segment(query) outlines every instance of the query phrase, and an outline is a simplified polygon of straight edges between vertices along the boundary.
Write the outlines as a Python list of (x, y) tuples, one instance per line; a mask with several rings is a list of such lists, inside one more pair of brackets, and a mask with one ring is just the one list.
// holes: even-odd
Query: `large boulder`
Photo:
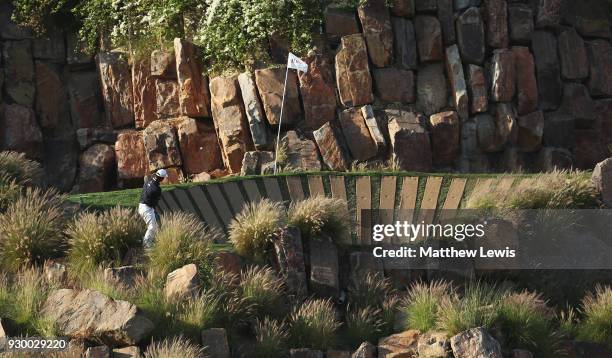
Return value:
[(447, 81), (444, 72), (444, 65), (441, 63), (432, 63), (420, 68), (417, 74), (417, 109), (426, 115), (430, 115), (438, 112), (448, 105), (448, 92)]
[(382, 68), (380, 69), (374, 69), (373, 74), (375, 92), (377, 96), (381, 101), (389, 103), (397, 102), (400, 103), (414, 103), (416, 99), (414, 85), (415, 87), (414, 72), (393, 68)]
[(509, 102), (513, 99), (516, 87), (516, 70), (513, 52), (505, 49), (495, 50), (493, 53), (491, 68), (491, 89), (492, 99), (497, 102)]
[(209, 172), (222, 167), (222, 161), (218, 143), (217, 135), (215, 131), (213, 122), (210, 120), (197, 120), (192, 118), (184, 117), (179, 119), (175, 122), (182, 159), (182, 163), (185, 174), (198, 174), (204, 172)]
[(590, 77), (587, 83), (590, 93), (594, 96), (612, 96), (612, 46), (609, 41), (603, 40), (594, 40), (586, 43), (590, 61)]
[(336, 77), (339, 96), (343, 105), (347, 107), (353, 107), (368, 104), (373, 101), (372, 86), (372, 81), (368, 61), (368, 56), (364, 39), (361, 34), (357, 34), (342, 37), (341, 48), (336, 55), (335, 61), (336, 67)]
[(309, 67), (307, 73), (299, 72), (299, 87), (303, 105), (304, 107), (305, 127), (310, 130), (314, 130), (318, 128), (322, 125), (336, 118), (336, 95), (335, 80), (333, 72), (333, 65), (328, 57), (320, 54), (312, 53), (305, 60)]
[(530, 152), (538, 150), (541, 147), (544, 130), (544, 116), (542, 111), (536, 111), (526, 115), (520, 116), (517, 121), (518, 129), (518, 146), (521, 151), (526, 152)]
[(452, 337), (451, 338), (451, 346), (455, 358), (501, 358), (503, 357), (500, 344), (482, 328), (475, 328), (460, 333)]
[(569, 114), (574, 118), (576, 127), (579, 128), (592, 128), (597, 115), (595, 108), (595, 104), (590, 95), (587, 88), (583, 84), (575, 83), (565, 83), (563, 89), (563, 97), (562, 110)]
[(457, 158), (460, 150), (461, 125), (461, 121), (456, 112), (452, 111), (448, 111), (435, 114), (429, 117), (432, 130), (431, 137), (433, 152), (433, 163), (437, 166), (452, 166)]
[(106, 116), (104, 116), (102, 102), (102, 98), (98, 75), (95, 71), (78, 71), (67, 73), (67, 84), (70, 103), (70, 111), (73, 124), (75, 128), (90, 128), (100, 126), (110, 126)]
[(274, 241), (274, 245), (277, 262), (279, 266), (280, 275), (284, 278), (288, 292), (298, 297), (305, 297), (308, 293), (307, 280), (304, 257), (304, 253), (301, 234), (299, 229), (294, 227), (286, 227), (281, 230), (278, 238)]
[(173, 79), (156, 78), (155, 83), (155, 118), (160, 119), (167, 119), (177, 117), (180, 115), (179, 93), (179, 86), (177, 81)]
[(372, 138), (369, 130), (366, 124), (362, 112), (358, 109), (354, 108), (350, 108), (340, 113), (340, 125), (347, 145), (352, 157), (353, 158), (359, 161), (365, 161), (377, 155), (378, 151), (376, 144)]
[(533, 57), (528, 47), (513, 47), (512, 49), (516, 70), (516, 85), (518, 106), (517, 108), (518, 114), (522, 115), (530, 113), (537, 109), (538, 101), (538, 90), (535, 72), (535, 65)]
[(349, 161), (347, 157), (345, 149), (343, 147), (342, 137), (338, 130), (333, 123), (330, 122), (325, 124), (313, 132), (313, 135), (322, 157), (323, 161), (331, 170), (338, 171), (346, 171), (349, 167)]
[(561, 73), (564, 79), (573, 80), (579, 80), (587, 78), (589, 74), (589, 63), (584, 41), (578, 34), (574, 28), (569, 28), (561, 33), (558, 37), (559, 54), (561, 67)]
[(101, 52), (96, 57), (100, 79), (105, 110), (108, 122), (115, 128), (119, 128), (134, 125), (134, 119), (133, 96), (131, 71), (125, 54), (118, 52)]
[(508, 13), (509, 35), (511, 42), (521, 44), (529, 44), (531, 41), (531, 37), (534, 29), (533, 12), (530, 6), (525, 4), (512, 4), (508, 6)]
[(145, 129), (152, 121), (156, 119), (156, 84), (155, 77), (151, 75), (151, 67), (149, 58), (137, 60), (133, 65), (132, 70), (133, 104), (134, 108), (135, 125), (137, 129)]
[(453, 103), (457, 112), (462, 120), (466, 120), (469, 115), (469, 101), (467, 87), (463, 69), (463, 65), (461, 59), (457, 45), (452, 45), (446, 49), (446, 59), (447, 73), (449, 77), (450, 86), (453, 97)]
[(363, 342), (355, 351), (351, 356), (351, 358), (376, 358), (377, 356), (377, 347), (372, 344), (368, 342)]
[(64, 135), (73, 131), (70, 115), (70, 110), (67, 93), (61, 73), (61, 69), (56, 65), (40, 61), (35, 61), (36, 77), (36, 112), (38, 116), (40, 125), (45, 131), (46, 135), (51, 135), (55, 136)]
[(416, 330), (410, 330), (399, 333), (380, 339), (378, 343), (378, 357), (391, 357), (404, 356), (400, 354), (407, 356), (416, 356), (418, 347), (418, 341), (420, 336), (420, 332)]
[(485, 2), (484, 11), (486, 27), (487, 33), (486, 31), (487, 44), (493, 48), (506, 48), (508, 45), (508, 29), (507, 6), (506, 0), (487, 0)]
[(439, 20), (433, 16), (417, 16), (414, 23), (416, 32), (417, 44), (420, 62), (428, 62), (442, 60), (443, 58), (442, 32)]
[(240, 74), (238, 77), (238, 81), (245, 110), (249, 125), (251, 135), (255, 149), (262, 150), (269, 148), (271, 146), (272, 136), (267, 128), (265, 112), (264, 111), (259, 97), (253, 76), (249, 73), (245, 72)]
[(561, 110), (551, 112), (545, 112), (545, 117), (543, 139), (543, 144), (550, 147), (574, 148), (575, 144), (575, 121), (571, 114)]
[(176, 59), (176, 69), (179, 88), (179, 96), (180, 110), (181, 114), (191, 117), (210, 117), (210, 99), (207, 78), (202, 75), (203, 70), (201, 63), (197, 56), (197, 51), (195, 45), (187, 40), (176, 38), (174, 40), (174, 51)]
[(560, 77), (560, 66), (557, 54), (557, 39), (553, 33), (546, 31), (534, 31), (532, 39), (532, 49), (535, 61), (537, 81), (539, 92), (539, 105), (541, 110), (552, 110), (557, 109), (561, 101), (562, 93), (562, 85)]
[(310, 248), (310, 284), (309, 286), (314, 293), (326, 297), (339, 297), (340, 293), (339, 266), (338, 251), (335, 244), (331, 242), (320, 240), (311, 240), (309, 244)]
[(113, 349), (112, 356), (114, 358), (140, 358), (141, 356), (141, 351), (139, 347), (137, 346), (128, 346), (130, 347), (117, 348)]
[(42, 158), (43, 144), (43, 136), (36, 119), (34, 111), (27, 107), (17, 104), (4, 105), (1, 109), (2, 113), (0, 116), (0, 143), (2, 148), (9, 150), (25, 153), (29, 158), (38, 159)]
[(379, 155), (386, 153), (387, 145), (385, 136), (383, 134), (383, 128), (376, 115), (373, 110), (372, 106), (368, 105), (361, 108), (362, 115), (371, 137), (376, 145)]
[(435, 0), (417, 0), (419, 1), (415, 1), (415, 5), (417, 13), (424, 12), (435, 12), (437, 8), (437, 1)]
[(251, 175), (258, 175), (263, 174), (262, 169), (274, 162), (274, 157), (275, 153), (270, 151), (250, 151), (245, 153), (243, 159), (242, 163), (241, 172), (240, 172), (242, 176)]
[(598, 162), (604, 160), (609, 152), (609, 148), (605, 148), (602, 144), (600, 139), (601, 135), (600, 131), (597, 129), (576, 129), (575, 134), (574, 163), (576, 168), (582, 170), (592, 170)]
[(224, 328), (211, 328), (206, 330), (202, 331), (201, 335), (202, 345), (206, 347), (206, 354), (211, 357), (218, 358), (230, 358), (231, 354), (228, 342), (227, 334)]
[(172, 79), (176, 79), (177, 75), (176, 56), (171, 51), (159, 49), (155, 49), (151, 54), (150, 59), (150, 64), (151, 66), (150, 71), (153, 76), (167, 78)]
[(46, 136), (43, 140), (43, 149), (42, 162), (45, 173), (46, 184), (54, 187), (63, 192), (69, 192), (73, 186), (77, 172), (79, 157), (79, 149), (75, 139), (74, 134), (70, 132), (62, 136)]
[(232, 173), (239, 173), (244, 155), (249, 150), (252, 145), (249, 136), (248, 125), (244, 108), (241, 99), (237, 76), (230, 77), (219, 77), (213, 78), (210, 82), (210, 88), (212, 99), (212, 109), (215, 126), (219, 137), (219, 141), (221, 145), (221, 154), (226, 168)]
[(432, 166), (432, 152), (429, 134), (422, 124), (424, 120), (421, 115), (412, 112), (408, 112), (401, 110), (386, 110), (385, 112), (388, 122), (388, 128), (392, 153), (392, 159), (399, 164), (400, 168), (409, 171), (419, 171), (426, 172), (431, 170)]
[(282, 139), (281, 143), (287, 150), (287, 161), (290, 168), (308, 171), (317, 171), (321, 170), (321, 163), (319, 159), (319, 154), (315, 142), (306, 138), (300, 138), (295, 131), (288, 131)]
[(538, 0), (536, 6), (536, 16), (535, 23), (537, 28), (546, 28), (544, 27), (553, 28), (558, 27), (561, 15), (562, 0)]
[(386, 67), (392, 63), (393, 59), (393, 33), (388, 9), (385, 0), (370, 0), (358, 7), (358, 14), (361, 22), (370, 59), (375, 67)]
[(283, 97), (283, 92), (285, 81), (285, 75), (287, 74), (287, 82), (282, 122), (283, 126), (289, 126), (297, 124), (302, 114), (299, 96), (297, 74), (292, 70), (287, 72), (285, 66), (280, 67), (257, 70), (255, 72), (256, 83), (263, 103), (264, 108), (269, 124), (274, 125), (278, 125), (281, 121), (281, 104)]
[(2, 56), (4, 65), (5, 79), (5, 83), (4, 90), (8, 98), (18, 104), (31, 107), (34, 103), (35, 98), (34, 71), (34, 66), (32, 54), (32, 46), (30, 40), (22, 40), (18, 41), (7, 41), (2, 44)]
[(138, 343), (152, 331), (154, 327), (153, 323), (143, 315), (135, 305), (125, 301), (115, 300), (97, 291), (89, 290), (60, 289), (50, 293), (42, 307), (41, 314), (53, 322), (60, 335), (81, 339), (95, 340), (112, 345), (128, 345)]
[(132, 131), (128, 131), (118, 134), (115, 146), (115, 153), (117, 164), (117, 174), (120, 186), (123, 187), (136, 186), (142, 183), (144, 177), (149, 171), (149, 163), (147, 159), (142, 132)]
[(438, 0), (437, 16), (440, 22), (441, 27), (443, 36), (443, 42), (445, 46), (448, 46), (456, 43), (455, 19), (454, 12), (453, 4), (453, 0)]
[(326, 34), (338, 42), (339, 38), (347, 35), (356, 34), (360, 32), (355, 12), (343, 8), (339, 6), (331, 6), (331, 5), (326, 8), (324, 15), (325, 30)]
[(81, 154), (77, 184), (77, 192), (82, 193), (107, 191), (113, 187), (116, 179), (116, 174), (115, 153), (111, 145), (103, 144), (95, 144)]
[(122, 266), (118, 267), (112, 267), (104, 269), (104, 279), (114, 284), (118, 284), (127, 287), (132, 287), (137, 281), (137, 280), (145, 275), (145, 272), (141, 269), (134, 266)]
[(457, 41), (462, 59), (465, 63), (480, 64), (484, 61), (485, 53), (485, 45), (484, 24), (479, 9), (476, 7), (471, 7), (460, 15), (456, 22)]
[(547, 172), (558, 170), (567, 170), (573, 168), (573, 156), (571, 152), (566, 149), (562, 148), (543, 147), (538, 153), (536, 160), (536, 167), (538, 171)]
[(445, 358), (449, 357), (451, 351), (450, 342), (445, 332), (438, 332), (432, 331), (424, 334), (419, 337), (418, 342), (417, 348), (419, 357), (428, 358)]
[(499, 103), (495, 109), (494, 116), (482, 115), (478, 117), (478, 139), (482, 149), (487, 152), (492, 152), (501, 151), (507, 143), (516, 144), (518, 133), (518, 128), (514, 111), (511, 104), (505, 103)]
[(174, 128), (168, 123), (162, 120), (158, 120), (151, 123), (143, 132), (144, 145), (148, 162), (148, 171), (151, 172), (163, 168), (178, 166), (182, 164), (179, 145)]
[(394, 34), (394, 48), (397, 65), (402, 69), (414, 69), (418, 68), (416, 37), (413, 21), (398, 17), (393, 17), (391, 18)]
[(197, 266), (194, 264), (189, 264), (170, 272), (167, 276), (164, 291), (166, 298), (170, 300), (179, 300), (195, 296), (200, 286), (200, 279)]
[(470, 111), (473, 113), (479, 113), (486, 112), (488, 108), (488, 92), (485, 74), (483, 67), (471, 64), (468, 67), (468, 75), (469, 95), (471, 99)]
[(409, 18), (414, 16), (415, 12), (415, 0), (393, 0), (392, 2), (393, 6), (391, 7), (391, 11), (394, 16), (401, 17), (407, 17)]

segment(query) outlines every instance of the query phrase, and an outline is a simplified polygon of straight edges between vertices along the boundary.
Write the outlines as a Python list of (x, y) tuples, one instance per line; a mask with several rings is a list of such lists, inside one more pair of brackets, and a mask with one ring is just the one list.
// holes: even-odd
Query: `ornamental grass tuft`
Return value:
[(340, 322), (336, 318), (336, 312), (330, 300), (316, 299), (309, 299), (296, 308), (291, 316), (290, 323), (290, 334), (292, 347), (309, 347), (321, 350), (325, 350), (333, 346), (336, 341), (336, 333), (340, 326)]
[(318, 196), (292, 203), (288, 212), (288, 225), (299, 228), (303, 237), (307, 239), (313, 239), (325, 235), (330, 237), (336, 242), (342, 242), (350, 233), (349, 229), (350, 217), (347, 207), (346, 201), (340, 199)]

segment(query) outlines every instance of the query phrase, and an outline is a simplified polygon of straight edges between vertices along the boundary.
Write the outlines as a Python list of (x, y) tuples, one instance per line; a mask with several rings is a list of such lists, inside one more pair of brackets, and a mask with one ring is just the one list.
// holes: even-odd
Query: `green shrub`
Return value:
[(437, 319), (441, 304), (454, 299), (455, 293), (453, 288), (449, 283), (442, 281), (435, 281), (429, 284), (418, 282), (414, 283), (409, 289), (407, 295), (402, 301), (400, 305), (400, 309), (403, 313), (405, 318), (404, 327), (406, 330), (411, 329), (416, 329), (425, 332), (430, 330), (436, 327)]
[(347, 235), (350, 235), (349, 227), (350, 217), (347, 209), (347, 205), (346, 201), (340, 199), (317, 196), (300, 201), (292, 203), (288, 212), (288, 225), (300, 228), (303, 237), (307, 239), (316, 238), (322, 235), (327, 235), (337, 242), (342, 242)]
[(181, 327), (177, 327), (177, 317), (182, 307), (166, 299), (164, 291), (164, 282), (156, 281), (142, 278), (137, 280), (132, 292), (134, 298), (130, 301), (137, 305), (154, 324), (154, 329), (151, 335), (155, 338), (161, 338), (178, 335), (182, 333)]
[(392, 296), (394, 292), (390, 281), (379, 274), (369, 273), (365, 275), (359, 275), (356, 281), (351, 284), (348, 290), (348, 302), (357, 309), (371, 307), (381, 308), (386, 298)]
[(559, 328), (558, 330), (562, 337), (569, 339), (575, 338), (578, 334), (578, 314), (576, 310), (572, 307), (567, 307), (567, 309), (560, 312), (557, 318), (559, 324)]
[(400, 307), (400, 299), (396, 294), (392, 294), (386, 298), (383, 302), (381, 310), (382, 331), (384, 335), (388, 335), (393, 333), (397, 315), (399, 311)]
[(345, 334), (346, 340), (350, 347), (353, 349), (357, 348), (362, 342), (367, 341), (375, 344), (382, 335), (383, 323), (380, 318), (381, 314), (381, 310), (371, 307), (365, 307), (351, 310), (347, 313)]
[(6, 175), (0, 175), (0, 213), (4, 212), (8, 206), (16, 201), (21, 196), (22, 186), (18, 185), (16, 181), (5, 174)]
[(246, 204), (241, 211), (232, 221), (229, 226), (229, 237), (236, 251), (241, 255), (260, 261), (264, 260), (266, 252), (279, 228), (282, 227), (285, 221), (284, 208), (281, 203), (273, 202), (267, 199), (264, 199), (258, 202)]
[(276, 321), (266, 317), (262, 320), (258, 320), (255, 326), (255, 331), (256, 343), (253, 348), (255, 349), (250, 356), (254, 358), (278, 358), (285, 357), (286, 347), (288, 338), (287, 327), (283, 322)]
[(69, 240), (69, 260), (71, 268), (77, 272), (94, 271), (99, 265), (106, 265), (119, 264), (128, 249), (140, 246), (144, 231), (144, 226), (143, 222), (134, 210), (120, 207), (116, 207), (99, 213), (91, 212), (80, 213), (70, 225), (66, 232)]
[(25, 154), (9, 151), (0, 152), (0, 177), (3, 177), (14, 180), (18, 185), (39, 185), (43, 176), (43, 171), (41, 165), (37, 162), (26, 158)]
[(205, 348), (195, 345), (186, 339), (181, 337), (176, 337), (171, 339), (166, 339), (160, 342), (154, 342), (148, 346), (144, 354), (144, 358), (202, 358), (206, 357)]
[(172, 271), (188, 264), (195, 264), (202, 279), (205, 280), (209, 277), (211, 270), (210, 256), (212, 243), (221, 237), (220, 231), (207, 227), (193, 215), (184, 213), (172, 213), (161, 217), (161, 225), (156, 236), (154, 245), (148, 253), (148, 271), (150, 276), (164, 279)]
[(204, 293), (186, 302), (184, 307), (177, 316), (178, 323), (180, 321), (181, 332), (196, 339), (202, 330), (214, 327), (218, 319), (218, 314), (221, 305), (227, 304), (211, 293)]
[(609, 286), (598, 286), (593, 293), (591, 293), (582, 300), (580, 311), (584, 317), (578, 326), (578, 338), (582, 340), (612, 345), (612, 288)]
[(106, 279), (104, 275), (104, 267), (99, 267), (89, 271), (76, 272), (70, 275), (74, 275), (78, 276), (72, 278), (78, 280), (79, 286), (85, 288), (100, 292), (114, 299), (121, 300), (130, 300), (132, 292), (130, 292), (129, 288)]
[(283, 298), (285, 297), (284, 284), (283, 280), (277, 276), (275, 272), (269, 267), (262, 268), (254, 266), (241, 273), (240, 293), (242, 297), (248, 304), (252, 305), (254, 311), (260, 318), (265, 315), (272, 316), (270, 315), (278, 316), (284, 312), (283, 305), (284, 305)]
[(6, 270), (15, 271), (22, 267), (37, 263), (41, 263), (48, 259), (58, 257), (65, 249), (65, 240), (63, 234), (64, 221), (61, 206), (64, 197), (58, 195), (55, 190), (44, 191), (28, 188), (24, 195), (8, 206), (5, 212), (0, 214), (0, 262), (0, 266)]
[(336, 318), (336, 312), (330, 300), (314, 299), (309, 299), (300, 306), (295, 309), (291, 316), (290, 334), (292, 347), (309, 347), (322, 350), (332, 347), (336, 340), (336, 332), (340, 325)]

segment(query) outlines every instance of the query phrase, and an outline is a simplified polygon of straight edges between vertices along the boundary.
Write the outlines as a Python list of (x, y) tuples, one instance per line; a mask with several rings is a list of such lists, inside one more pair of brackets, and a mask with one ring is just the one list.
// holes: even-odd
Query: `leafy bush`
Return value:
[(449, 283), (442, 281), (435, 281), (429, 284), (418, 282), (414, 283), (409, 289), (407, 295), (402, 301), (400, 305), (400, 309), (404, 314), (405, 318), (404, 329), (416, 329), (425, 332), (430, 330), (436, 327), (438, 315), (442, 302), (452, 301), (455, 296), (455, 291)]
[(258, 202), (246, 204), (241, 211), (232, 221), (229, 226), (229, 239), (233, 244), (236, 251), (241, 255), (249, 257), (259, 261), (263, 261), (265, 254), (277, 231), (285, 222), (284, 209), (280, 203), (274, 202), (264, 199)]
[(166, 339), (160, 342), (154, 342), (148, 347), (144, 354), (144, 358), (201, 358), (206, 357), (205, 348), (195, 345), (186, 339), (181, 337), (176, 337), (171, 339)]
[(25, 154), (9, 151), (0, 152), (0, 177), (3, 177), (8, 180), (11, 179), (20, 185), (38, 185), (42, 179), (43, 173), (41, 165), (37, 162), (26, 158)]
[(277, 316), (285, 311), (282, 308), (284, 304), (283, 299), (285, 296), (283, 280), (277, 276), (275, 272), (269, 267), (260, 268), (255, 266), (248, 269), (241, 274), (240, 291), (241, 296), (247, 303), (251, 305), (258, 316), (262, 317), (265, 315), (273, 315)]
[(148, 253), (148, 271), (150, 276), (164, 279), (172, 271), (188, 264), (195, 264), (202, 279), (206, 279), (210, 274), (211, 270), (210, 257), (212, 243), (222, 235), (217, 229), (207, 227), (193, 215), (184, 213), (172, 213), (161, 217), (161, 226), (157, 233), (154, 245)]
[(347, 208), (346, 201), (340, 199), (317, 196), (300, 201), (292, 203), (288, 212), (288, 224), (299, 228), (303, 236), (308, 239), (317, 237), (322, 234), (328, 235), (336, 241), (342, 241), (349, 233), (348, 225), (350, 218)]
[(598, 286), (593, 293), (591, 293), (582, 300), (580, 311), (584, 317), (578, 326), (578, 338), (583, 340), (588, 341), (612, 345), (612, 288), (609, 286)]
[(394, 291), (389, 280), (376, 274), (369, 273), (365, 275), (359, 275), (356, 281), (351, 284), (348, 290), (348, 299), (351, 305), (352, 305), (357, 309), (369, 307), (373, 307), (382, 308), (384, 300), (388, 297), (393, 296)]
[(252, 353), (252, 357), (257, 358), (276, 358), (285, 357), (285, 354), (288, 337), (287, 328), (283, 322), (276, 321), (269, 318), (265, 318), (262, 320), (258, 320), (255, 326), (255, 330), (256, 344)]
[(364, 341), (372, 342), (376, 343), (383, 333), (383, 323), (380, 318), (381, 314), (381, 310), (371, 307), (366, 307), (349, 311), (346, 318), (346, 326), (345, 335), (347, 342), (353, 349), (358, 347)]
[(72, 269), (78, 272), (94, 271), (99, 265), (119, 264), (129, 248), (138, 247), (144, 234), (144, 224), (134, 210), (118, 207), (100, 213), (90, 212), (80, 213), (70, 225), (66, 232), (69, 239), (69, 261)]
[(20, 268), (29, 265), (43, 262), (47, 259), (56, 257), (65, 250), (65, 242), (63, 234), (64, 220), (62, 214), (61, 204), (64, 197), (59, 195), (53, 190), (44, 191), (37, 189), (28, 188), (21, 197), (7, 207), (5, 212), (0, 214), (0, 262), (0, 266), (9, 271), (16, 271)]
[(330, 300), (314, 299), (310, 299), (294, 310), (291, 316), (290, 336), (293, 347), (309, 347), (322, 350), (332, 347), (336, 340), (336, 332), (340, 325), (336, 318), (336, 312)]

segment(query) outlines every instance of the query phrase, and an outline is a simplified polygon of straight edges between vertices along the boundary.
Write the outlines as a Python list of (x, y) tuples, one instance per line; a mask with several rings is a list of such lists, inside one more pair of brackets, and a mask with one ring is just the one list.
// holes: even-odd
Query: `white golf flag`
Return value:
[(303, 61), (298, 57), (295, 55), (291, 53), (289, 53), (288, 60), (288, 65), (287, 63), (288, 68), (295, 69), (302, 72), (307, 73), (308, 71), (308, 64)]

